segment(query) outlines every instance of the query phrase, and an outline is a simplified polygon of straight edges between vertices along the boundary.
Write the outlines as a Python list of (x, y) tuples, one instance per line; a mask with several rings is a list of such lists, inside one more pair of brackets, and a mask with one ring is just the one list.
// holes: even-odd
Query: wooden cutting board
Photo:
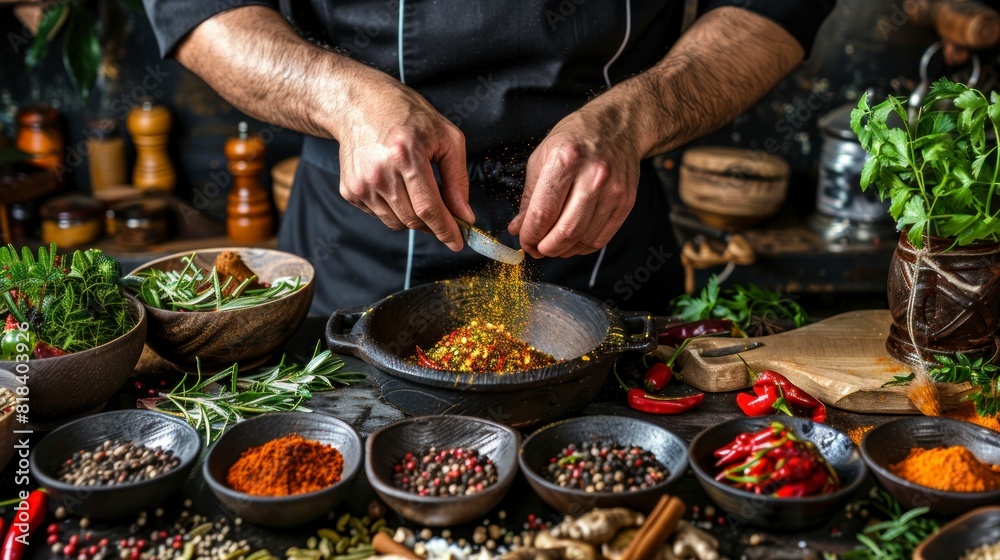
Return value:
[[(756, 341), (762, 342), (765, 346), (739, 353), (755, 371), (770, 369), (783, 374), (791, 381), (825, 403), (841, 409), (862, 413), (913, 414), (919, 413), (906, 396), (907, 386), (881, 387), (896, 375), (909, 375), (911, 368), (894, 360), (884, 348), (892, 318), (888, 310), (869, 310), (841, 314), (806, 326), (779, 334), (748, 339), (708, 337), (692, 340), (678, 358), (679, 368), (675, 375), (684, 382), (704, 391), (719, 392), (739, 390), (749, 386), (749, 378), (745, 367), (736, 355), (717, 357), (703, 357), (700, 352)], [(956, 407), (968, 385), (938, 384), (944, 410)]]

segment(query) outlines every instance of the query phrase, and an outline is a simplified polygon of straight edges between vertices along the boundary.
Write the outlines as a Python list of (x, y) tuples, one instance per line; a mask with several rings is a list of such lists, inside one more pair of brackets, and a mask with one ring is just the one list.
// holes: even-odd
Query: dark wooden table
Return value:
[[(804, 533), (790, 533), (777, 530), (764, 532), (744, 525), (736, 518), (725, 519), (725, 513), (717, 510), (716, 517), (724, 516), (721, 524), (713, 522), (712, 532), (719, 538), (728, 557), (753, 559), (822, 558), (822, 552), (844, 552), (856, 546), (855, 534), (864, 522), (859, 518), (848, 519), (843, 512), (835, 516), (823, 527)], [(699, 409), (681, 415), (659, 417), (647, 415), (631, 410), (624, 404), (620, 390), (611, 378), (602, 395), (581, 413), (587, 415), (607, 414), (637, 416), (655, 422), (690, 440), (703, 429), (741, 415), (735, 404), (733, 393), (708, 394)], [(351, 387), (315, 395), (307, 405), (317, 413), (333, 415), (350, 423), (364, 436), (382, 426), (404, 417), (403, 413), (378, 400), (378, 389), (370, 379)], [(317, 528), (332, 525), (329, 520), (324, 519), (297, 529), (277, 531), (262, 529), (243, 524), (235, 534), (248, 540), (253, 547), (265, 547), (280, 555), (290, 546), (304, 546), (307, 537), (313, 535)], [(530, 512), (557, 522), (561, 516), (546, 508), (534, 495), (520, 474), (500, 509), (508, 512), (507, 527), (519, 527)], [(200, 461), (185, 486), (183, 496), (176, 496), (164, 504), (165, 520), (178, 512), (185, 497), (194, 501), (192, 511), (216, 518), (228, 516), (219, 506), (200, 475)], [(309, 358), (316, 343), (322, 336), (325, 320), (310, 317), (285, 348), (290, 356), (303, 362)], [(704, 513), (709, 501), (692, 474), (687, 472), (676, 494), (688, 504), (688, 519), (695, 505)], [(831, 409), (828, 423), (842, 429), (887, 421), (892, 417), (861, 415)], [(361, 515), (374, 496), (362, 473), (356, 489), (347, 503), (338, 509), (338, 513), (349, 509)], [(128, 521), (118, 525), (93, 524), (90, 529), (96, 537), (105, 536), (119, 538), (131, 534)], [(135, 406), (136, 392), (131, 383), (109, 403), (108, 408), (129, 408)], [(0, 475), (3, 499), (16, 491), (12, 466)], [(54, 554), (43, 544), (30, 548), (32, 558), (65, 558)], [(367, 371), (367, 364), (346, 356), (346, 367), (356, 371)], [(755, 532), (763, 536), (762, 544), (750, 547), (747, 542)], [(61, 522), (69, 530), (76, 528), (79, 520), (72, 519)], [(471, 533), (470, 526), (452, 529), (456, 535)], [(390, 524), (397, 525), (403, 521), (390, 511)], [(866, 486), (855, 499), (864, 499), (870, 486)], [(35, 440), (45, 434), (35, 433)]]

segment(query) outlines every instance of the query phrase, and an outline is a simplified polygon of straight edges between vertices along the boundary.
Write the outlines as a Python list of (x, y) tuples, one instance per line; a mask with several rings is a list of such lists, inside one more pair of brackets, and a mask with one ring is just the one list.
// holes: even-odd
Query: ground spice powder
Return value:
[(930, 448), (913, 448), (903, 461), (889, 466), (890, 472), (913, 483), (943, 491), (962, 492), (982, 492), (1000, 489), (1000, 467), (983, 463), (967, 448), (960, 446)]
[(969, 401), (967, 401), (945, 415), (948, 417), (964, 421), (979, 425), (992, 430), (1000, 432), (1000, 421), (994, 416), (980, 416), (977, 412), (973, 403)]
[(335, 447), (294, 434), (290, 434), (262, 445), (247, 449), (227, 472), (226, 483), (230, 488), (246, 494), (258, 496), (285, 496), (317, 491), (339, 482), (343, 469), (343, 457)]

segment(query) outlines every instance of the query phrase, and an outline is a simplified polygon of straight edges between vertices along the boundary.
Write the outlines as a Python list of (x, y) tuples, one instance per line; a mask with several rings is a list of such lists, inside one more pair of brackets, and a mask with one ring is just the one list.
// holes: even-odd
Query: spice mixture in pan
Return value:
[(436, 369), (468, 373), (507, 373), (544, 367), (557, 362), (553, 357), (516, 338), (502, 325), (472, 320), (467, 324), (450, 332), (425, 353), (418, 345), (413, 361), (419, 365)]

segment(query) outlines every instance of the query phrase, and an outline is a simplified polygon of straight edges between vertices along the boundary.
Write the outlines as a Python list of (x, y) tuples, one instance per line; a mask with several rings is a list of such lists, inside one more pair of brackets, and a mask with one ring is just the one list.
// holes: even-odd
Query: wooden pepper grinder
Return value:
[(133, 176), (133, 183), (136, 188), (147, 190), (173, 191), (176, 181), (176, 173), (167, 153), (166, 147), (171, 124), (171, 115), (165, 107), (154, 105), (150, 101), (145, 101), (131, 111), (127, 119), (127, 126), (137, 150), (137, 156)]
[(265, 146), (259, 136), (249, 135), (247, 122), (239, 122), (238, 136), (229, 138), (225, 146), (225, 154), (229, 161), (228, 168), (233, 178), (233, 185), (227, 198), (227, 231), (229, 239), (235, 242), (244, 244), (257, 243), (271, 238), (274, 232), (274, 226), (271, 200), (261, 183), (260, 176), (264, 168)]

